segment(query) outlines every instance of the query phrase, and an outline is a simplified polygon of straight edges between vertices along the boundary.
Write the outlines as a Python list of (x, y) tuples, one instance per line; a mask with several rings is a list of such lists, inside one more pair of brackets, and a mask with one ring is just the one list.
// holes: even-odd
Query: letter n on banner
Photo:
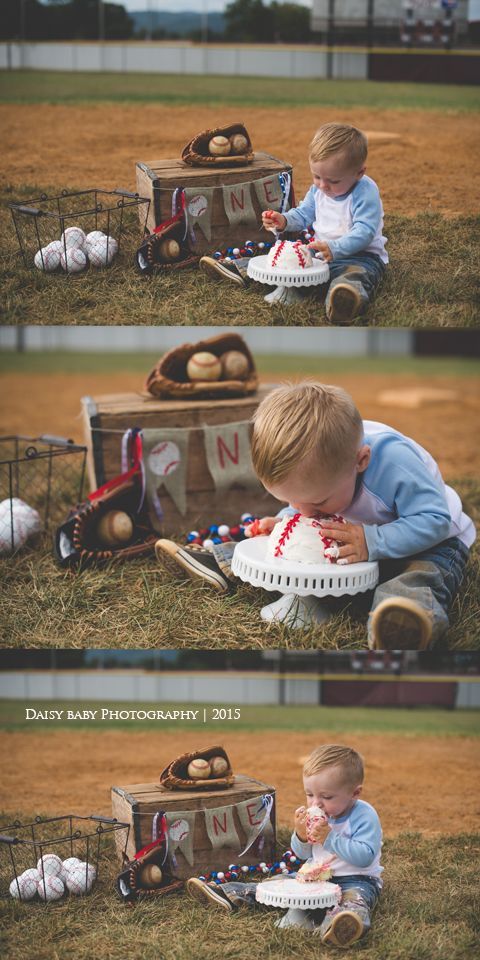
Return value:
[(242, 223), (247, 224), (255, 224), (257, 218), (253, 207), (250, 183), (242, 183), (238, 184), (230, 184), (222, 186), (224, 207), (230, 226), (234, 227)]
[(231, 424), (204, 426), (205, 449), (208, 467), (214, 481), (216, 491), (220, 494), (225, 492), (234, 484), (255, 490), (261, 490), (260, 485), (254, 473), (251, 459), (250, 440), (250, 434), (251, 426), (248, 420)]
[(227, 847), (233, 850), (238, 849), (239, 839), (235, 825), (234, 818), (234, 805), (218, 808), (204, 808), (204, 812), (206, 828), (209, 839), (214, 849), (218, 849), (222, 847)]

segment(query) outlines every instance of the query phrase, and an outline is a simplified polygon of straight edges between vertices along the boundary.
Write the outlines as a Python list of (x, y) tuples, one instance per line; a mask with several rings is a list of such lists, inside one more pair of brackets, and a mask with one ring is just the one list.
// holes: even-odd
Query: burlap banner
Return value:
[(258, 838), (259, 841), (259, 852), (263, 848), (266, 838), (272, 835), (273, 830), (271, 820), (271, 813), (273, 805), (273, 798), (270, 794), (264, 796), (241, 802), (236, 807), (238, 815), (247, 839), (246, 845), (239, 855), (239, 857), (243, 856), (251, 847)]
[(207, 808), (203, 811), (205, 818), (206, 829), (210, 841), (214, 849), (219, 849), (224, 846), (236, 850), (239, 844), (239, 839), (235, 825), (234, 818), (234, 814), (235, 806), (230, 806), (218, 808)]
[(186, 494), (187, 463), (189, 431), (184, 429), (167, 428), (163, 429), (143, 429), (142, 433), (146, 491), (147, 499), (160, 520), (163, 513), (158, 492), (162, 486), (167, 490), (181, 514), (185, 515), (187, 507)]
[(193, 843), (197, 811), (178, 811), (171, 813), (165, 812), (168, 830), (168, 852), (175, 868), (176, 862), (175, 852), (178, 848), (193, 867), (195, 855)]
[(204, 426), (205, 449), (208, 467), (214, 481), (216, 491), (220, 494), (224, 493), (234, 484), (256, 491), (261, 491), (261, 486), (254, 473), (251, 457), (250, 438), (251, 427), (249, 421), (230, 424)]
[(256, 192), (259, 203), (262, 210), (271, 209), (278, 211), (284, 209), (288, 209), (288, 203), (285, 208), (284, 199), (284, 192), (279, 175), (272, 174), (272, 175), (265, 177), (254, 182)]
[(252, 200), (251, 189), (251, 183), (230, 184), (222, 186), (224, 209), (231, 227), (235, 227), (243, 223), (252, 225), (256, 223), (257, 219)]
[(215, 187), (197, 187), (185, 188), (185, 210), (188, 228), (192, 241), (195, 237), (195, 227), (198, 226), (207, 240), (211, 240), (211, 226), (213, 203), (213, 195)]

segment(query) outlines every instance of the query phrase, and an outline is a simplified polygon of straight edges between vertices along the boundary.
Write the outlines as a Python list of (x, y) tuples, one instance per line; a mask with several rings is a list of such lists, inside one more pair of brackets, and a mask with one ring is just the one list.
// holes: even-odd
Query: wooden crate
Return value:
[[(116, 394), (82, 398), (82, 412), (85, 442), (88, 449), (87, 462), (91, 491), (121, 473), (121, 444), (122, 432), (134, 427), (146, 428), (195, 427), (233, 423), (250, 420), (259, 403), (271, 389), (270, 385), (260, 387), (257, 393), (250, 397), (208, 400), (160, 400), (134, 393)], [(162, 488), (161, 499), (164, 516), (161, 528), (163, 534), (175, 533), (221, 520), (229, 524), (237, 524), (242, 513), (250, 511), (261, 516), (276, 514), (280, 504), (259, 486), (257, 494), (240, 486), (232, 486), (220, 500), (216, 493), (213, 480), (208, 468), (202, 431), (194, 430), (190, 438), (186, 488), (187, 492), (187, 513), (183, 517), (166, 490)]]
[(195, 244), (190, 247), (197, 254), (213, 253), (217, 249), (241, 244), (248, 240), (256, 242), (269, 239), (261, 225), (261, 212), (270, 208), (268, 183), (265, 188), (265, 201), (261, 205), (254, 189), (250, 192), (255, 215), (251, 222), (243, 222), (234, 229), (230, 226), (224, 207), (222, 185), (250, 183), (272, 175), (272, 182), (283, 172), (292, 173), (291, 164), (264, 153), (257, 152), (252, 163), (232, 168), (191, 167), (179, 159), (167, 159), (136, 163), (137, 193), (151, 200), (147, 227), (150, 231), (172, 216), (172, 193), (178, 187), (197, 187), (201, 194), (201, 187), (220, 187), (214, 192), (212, 209), (211, 240), (206, 239), (199, 226), (195, 227)]
[[(193, 836), (194, 864), (190, 864), (178, 847), (174, 854), (177, 862), (174, 872), (178, 878), (184, 879), (217, 869), (226, 869), (232, 862), (244, 865), (255, 864), (262, 860), (270, 861), (275, 859), (276, 826), (275, 788), (245, 775), (237, 775), (231, 788), (219, 790), (166, 790), (159, 782), (112, 787), (112, 815), (122, 822), (131, 824), (127, 852), (129, 859), (152, 840), (152, 828), (154, 815), (159, 812), (173, 813), (226, 807), (249, 800), (253, 801), (266, 794), (273, 796), (273, 804), (270, 816), (272, 831), (265, 836), (264, 845), (259, 849), (258, 841), (254, 842), (248, 852), (239, 860), (239, 854), (248, 842), (238, 814), (234, 813), (234, 820), (240, 845), (237, 850), (229, 846), (214, 850), (208, 836), (202, 816), (196, 817)], [(122, 851), (120, 841), (116, 851), (121, 858)]]

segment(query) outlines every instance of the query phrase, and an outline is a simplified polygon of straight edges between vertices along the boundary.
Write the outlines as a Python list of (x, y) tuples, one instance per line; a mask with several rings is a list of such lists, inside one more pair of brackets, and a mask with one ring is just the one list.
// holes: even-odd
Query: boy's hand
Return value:
[(262, 212), (262, 225), (266, 230), (282, 232), (285, 230), (287, 222), (285, 217), (277, 211), (268, 210)]
[(315, 240), (309, 243), (308, 247), (317, 251), (321, 253), (325, 262), (329, 262), (332, 261), (333, 257), (332, 253), (328, 245), (325, 241)]
[(311, 824), (308, 833), (308, 842), (312, 843), (316, 843), (323, 842), (326, 835), (330, 830), (328, 823), (322, 821)]
[(245, 537), (248, 538), (259, 535), (269, 535), (272, 531), (275, 525), (279, 522), (281, 518), (275, 517), (264, 517), (245, 527)]
[(368, 560), (368, 552), (363, 525), (346, 522), (325, 521), (319, 520), (323, 532), (326, 536), (335, 540), (339, 543), (339, 549), (337, 561), (338, 564), (344, 564), (364, 561)]
[(302, 806), (296, 809), (294, 817), (294, 826), (297, 837), (303, 842), (307, 842), (307, 832), (306, 828), (307, 818), (307, 810), (305, 806)]

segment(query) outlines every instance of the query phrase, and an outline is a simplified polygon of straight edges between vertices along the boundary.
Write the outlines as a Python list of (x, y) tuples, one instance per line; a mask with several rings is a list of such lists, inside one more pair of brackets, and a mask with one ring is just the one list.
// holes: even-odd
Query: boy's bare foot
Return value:
[(371, 613), (369, 647), (375, 650), (424, 650), (429, 647), (432, 636), (432, 623), (426, 611), (414, 601), (403, 597), (393, 597), (384, 599)]
[(234, 262), (226, 262), (223, 260), (217, 260), (209, 256), (205, 256), (200, 259), (199, 266), (208, 276), (214, 279), (222, 279), (227, 280), (242, 288), (247, 286), (246, 281)]
[(331, 289), (326, 309), (327, 319), (333, 324), (348, 324), (361, 313), (363, 304), (360, 294), (355, 287), (347, 283), (337, 283)]
[(173, 541), (166, 539), (159, 539), (155, 545), (155, 553), (158, 560), (173, 576), (185, 578), (185, 574), (193, 580), (201, 583), (220, 593), (226, 593), (229, 588), (229, 580), (221, 571), (214, 557), (207, 549), (199, 547), (195, 549), (190, 547), (181, 547)]

